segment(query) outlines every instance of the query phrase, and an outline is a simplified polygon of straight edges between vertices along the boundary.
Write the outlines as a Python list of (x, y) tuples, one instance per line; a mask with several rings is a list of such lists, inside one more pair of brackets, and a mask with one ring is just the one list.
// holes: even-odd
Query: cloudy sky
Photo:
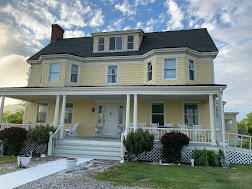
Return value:
[[(26, 76), (28, 70), (28, 66), (25, 62), (28, 57), (48, 44), (50, 39), (51, 24), (57, 23), (63, 27), (65, 31), (64, 37), (72, 37), (89, 36), (91, 32), (141, 28), (146, 32), (169, 30), (173, 30), (188, 29), (206, 27), (214, 40), (219, 50), (219, 54), (215, 61), (215, 71), (216, 83), (227, 84), (228, 88), (225, 91), (224, 99), (228, 102), (224, 109), (227, 111), (236, 111), (240, 112), (239, 119), (243, 118), (247, 113), (252, 112), (252, 21), (252, 0), (153, 0), (97, 0), (93, 1), (85, 0), (67, 1), (45, 0), (26, 0), (22, 1), (0, 0), (0, 87), (13, 86), (25, 86), (27, 82)], [(7, 103), (13, 103), (14, 101), (7, 100)]]

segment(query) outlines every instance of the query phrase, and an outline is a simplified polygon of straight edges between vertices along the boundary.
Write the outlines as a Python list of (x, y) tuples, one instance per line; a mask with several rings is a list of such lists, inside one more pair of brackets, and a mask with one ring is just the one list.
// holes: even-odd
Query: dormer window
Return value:
[(122, 50), (122, 37), (110, 37), (109, 50)]
[(134, 36), (128, 36), (127, 39), (127, 49), (130, 50), (134, 49)]
[(104, 37), (100, 37), (98, 40), (98, 51), (104, 51), (104, 41), (105, 41)]

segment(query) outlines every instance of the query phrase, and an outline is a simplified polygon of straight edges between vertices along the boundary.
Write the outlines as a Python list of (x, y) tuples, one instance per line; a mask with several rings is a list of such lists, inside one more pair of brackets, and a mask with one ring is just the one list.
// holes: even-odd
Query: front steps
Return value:
[(84, 139), (77, 138), (79, 139), (71, 138), (64, 138), (59, 141), (58, 145), (54, 148), (53, 155), (59, 157), (66, 157), (70, 156), (81, 157), (97, 159), (112, 160), (121, 160), (120, 155), (120, 142), (119, 140), (104, 138), (104, 140), (101, 138), (82, 138)]

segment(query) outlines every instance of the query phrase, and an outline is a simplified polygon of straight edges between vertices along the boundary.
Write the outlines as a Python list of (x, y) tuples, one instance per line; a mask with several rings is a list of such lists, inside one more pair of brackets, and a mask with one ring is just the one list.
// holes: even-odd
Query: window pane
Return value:
[(198, 111), (197, 104), (185, 104), (184, 106), (185, 120), (185, 124), (190, 125), (188, 126), (197, 125), (199, 124), (198, 117)]
[(194, 65), (192, 61), (190, 61), (189, 64), (189, 70), (194, 70)]
[(159, 123), (159, 125), (164, 125), (164, 115), (152, 115), (152, 123)]
[(116, 83), (116, 75), (112, 75), (112, 83)]
[(148, 71), (152, 70), (152, 64), (150, 63), (148, 63)]
[(76, 83), (78, 82), (78, 75), (76, 74), (71, 74), (71, 82)]
[(102, 45), (98, 45), (98, 51), (104, 51), (104, 44)]
[(60, 68), (59, 64), (51, 64), (50, 67), (50, 72), (59, 72), (59, 66)]
[(115, 50), (115, 37), (111, 37), (110, 39), (109, 50)]
[(176, 70), (165, 70), (165, 78), (176, 78)]
[(73, 73), (77, 73), (78, 75), (78, 71), (79, 67), (78, 65), (72, 65), (71, 72)]
[(225, 124), (226, 130), (233, 130), (234, 129), (233, 124), (233, 120), (225, 120)]
[(150, 72), (148, 72), (148, 81), (152, 80), (152, 71)]
[(59, 73), (50, 73), (49, 81), (53, 82), (57, 82), (59, 79)]
[(122, 37), (116, 37), (116, 50), (121, 50), (122, 48)]
[(104, 38), (99, 38), (99, 44), (104, 44)]
[(45, 123), (46, 122), (47, 114), (47, 109), (48, 105), (46, 104), (38, 104), (37, 117), (37, 122), (40, 122)]
[(65, 123), (72, 123), (72, 119), (73, 107), (73, 103), (68, 103), (66, 104), (65, 115)]
[(128, 42), (132, 42), (133, 44), (134, 40), (134, 36), (128, 36)]
[(164, 105), (162, 104), (152, 104), (152, 113), (164, 113)]
[(190, 80), (194, 80), (194, 71), (190, 70), (189, 73), (189, 78)]
[(176, 60), (174, 59), (166, 59), (165, 62), (165, 69), (176, 69)]
[(128, 43), (127, 46), (128, 49), (134, 49), (134, 43)]

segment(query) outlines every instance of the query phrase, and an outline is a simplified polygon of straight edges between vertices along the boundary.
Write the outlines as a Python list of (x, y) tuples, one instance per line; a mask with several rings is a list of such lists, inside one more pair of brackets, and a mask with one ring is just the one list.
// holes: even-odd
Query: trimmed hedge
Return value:
[(211, 166), (215, 167), (219, 166), (219, 156), (213, 151), (204, 149), (202, 150), (196, 150), (193, 152), (193, 156), (195, 163), (195, 165), (200, 166)]

